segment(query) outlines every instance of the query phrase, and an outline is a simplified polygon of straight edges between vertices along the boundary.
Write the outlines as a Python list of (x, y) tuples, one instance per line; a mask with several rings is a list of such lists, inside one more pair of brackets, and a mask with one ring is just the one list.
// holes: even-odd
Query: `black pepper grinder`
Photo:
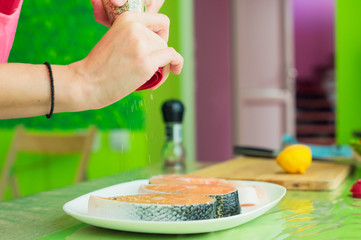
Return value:
[(182, 124), (184, 112), (184, 106), (181, 101), (175, 100), (169, 100), (163, 103), (162, 109), (163, 117), (165, 123), (166, 131), (166, 137), (164, 145), (162, 151), (162, 157), (164, 168), (169, 172), (184, 172), (186, 166), (186, 162), (185, 151), (183, 144)]

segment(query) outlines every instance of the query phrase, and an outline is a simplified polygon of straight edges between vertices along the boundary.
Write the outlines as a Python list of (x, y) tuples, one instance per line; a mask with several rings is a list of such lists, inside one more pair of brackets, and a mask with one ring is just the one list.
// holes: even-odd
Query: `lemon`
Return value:
[(276, 161), (286, 172), (291, 173), (299, 173), (303, 174), (310, 165), (312, 161), (312, 156), (311, 149), (306, 145), (300, 144), (296, 144), (287, 147), (282, 151), (279, 154), (276, 159)]

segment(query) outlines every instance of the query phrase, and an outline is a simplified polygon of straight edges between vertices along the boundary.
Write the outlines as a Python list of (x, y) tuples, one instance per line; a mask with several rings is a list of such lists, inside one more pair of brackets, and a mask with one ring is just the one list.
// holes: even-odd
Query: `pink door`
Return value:
[(233, 107), (233, 144), (237, 145), (263, 147), (276, 149), (280, 147), (282, 135), (288, 133), (293, 135), (295, 130), (294, 108), (294, 89), (295, 75), (293, 51), (292, 12), (290, 0), (232, 0), (232, 15), (232, 43), (233, 55), (232, 59)]

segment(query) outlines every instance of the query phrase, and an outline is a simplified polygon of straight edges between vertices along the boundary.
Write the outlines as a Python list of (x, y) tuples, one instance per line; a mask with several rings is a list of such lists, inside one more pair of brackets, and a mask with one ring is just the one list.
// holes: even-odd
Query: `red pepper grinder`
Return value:
[(353, 199), (354, 198), (361, 198), (361, 179), (357, 180), (357, 182), (355, 184), (354, 183), (350, 190), (350, 192), (352, 192)]

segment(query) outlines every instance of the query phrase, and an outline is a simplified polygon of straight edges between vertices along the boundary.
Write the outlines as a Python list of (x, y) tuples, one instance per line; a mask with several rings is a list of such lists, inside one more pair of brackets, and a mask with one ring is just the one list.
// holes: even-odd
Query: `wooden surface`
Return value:
[(277, 165), (276, 161), (272, 159), (265, 159), (245, 157), (240, 157), (205, 168), (192, 173), (192, 175), (214, 177), (238, 180), (250, 180), (270, 182), (282, 185), (288, 189), (299, 190), (328, 190), (335, 189), (349, 174), (351, 170), (351, 165), (333, 163), (327, 162), (313, 161), (310, 167), (305, 174), (289, 174), (283, 171), (281, 167)]

